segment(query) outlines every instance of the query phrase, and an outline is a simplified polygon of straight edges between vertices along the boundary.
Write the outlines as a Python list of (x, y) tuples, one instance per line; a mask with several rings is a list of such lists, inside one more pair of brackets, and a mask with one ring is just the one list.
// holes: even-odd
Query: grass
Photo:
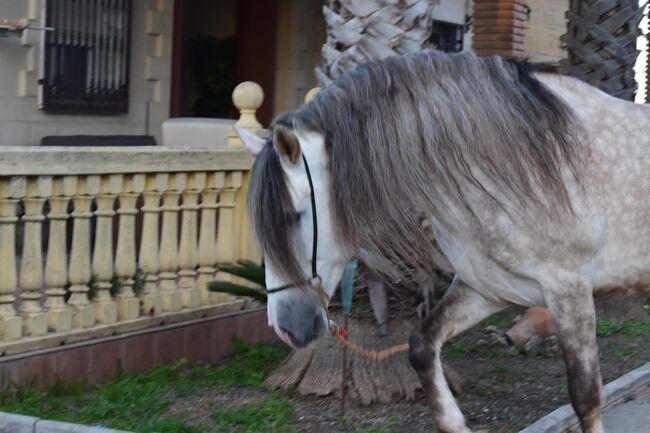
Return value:
[(359, 428), (355, 430), (355, 433), (389, 433), (393, 432), (389, 429), (384, 427), (372, 426), (374, 427), (363, 428)]
[(265, 400), (247, 404), (235, 409), (225, 410), (217, 409), (212, 414), (220, 430), (231, 432), (246, 433), (256, 433), (260, 432), (277, 433), (293, 433), (297, 431), (291, 423), (292, 408), (289, 404), (288, 400), (272, 397)]
[(650, 337), (650, 320), (630, 320), (618, 322), (619, 321), (605, 320), (597, 320), (596, 332), (598, 337), (605, 337), (610, 336), (616, 333), (629, 340), (636, 340), (642, 338), (646, 338)]
[(474, 351), (474, 348), (467, 344), (461, 341), (457, 340), (450, 340), (443, 346), (442, 351), (445, 356), (449, 356), (454, 357), (462, 356)]
[(201, 365), (189, 367), (184, 360), (172, 365), (156, 367), (143, 374), (121, 374), (115, 379), (100, 386), (83, 383), (60, 383), (43, 392), (26, 387), (0, 393), (0, 411), (17, 413), (62, 421), (93, 425), (98, 424), (108, 427), (146, 433), (150, 432), (169, 433), (198, 433), (202, 431), (189, 426), (185, 417), (160, 419), (175, 398), (190, 394), (196, 387), (208, 385), (229, 387), (240, 386), (260, 387), (266, 375), (286, 356), (287, 350), (280, 347), (245, 343), (240, 340), (233, 340), (235, 353), (230, 361), (216, 367)]
[(500, 314), (496, 314), (482, 321), (480, 325), (481, 328), (484, 328), (488, 326), (493, 326), (499, 329), (510, 329), (514, 324), (512, 317), (502, 313)]

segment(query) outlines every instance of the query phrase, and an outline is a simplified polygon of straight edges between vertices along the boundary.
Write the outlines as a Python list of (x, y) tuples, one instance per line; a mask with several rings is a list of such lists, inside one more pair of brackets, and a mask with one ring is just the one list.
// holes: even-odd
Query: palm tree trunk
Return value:
[(636, 47), (637, 39), (641, 34), (639, 27), (644, 8), (639, 6), (639, 0), (571, 0), (568, 15), (568, 31), (562, 38), (568, 50), (567, 70), (570, 74), (591, 84), (612, 95), (628, 100), (633, 100), (638, 87), (635, 80), (634, 67), (639, 52)]
[(327, 0), (322, 9), (327, 28), (327, 39), (322, 48), (321, 63), (315, 73), (322, 84), (326, 84), (335, 79), (343, 73), (362, 63), (392, 55), (416, 52), (425, 45), (430, 35), (432, 20), (431, 10), (440, 0)]

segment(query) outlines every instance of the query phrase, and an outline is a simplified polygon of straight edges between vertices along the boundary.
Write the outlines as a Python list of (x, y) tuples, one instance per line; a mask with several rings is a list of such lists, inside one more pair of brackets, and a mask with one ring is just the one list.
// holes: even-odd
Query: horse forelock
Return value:
[(296, 256), (294, 238), (296, 234), (295, 225), (295, 209), (291, 200), (285, 175), (280, 162), (280, 158), (270, 140), (259, 153), (251, 170), (247, 201), (249, 213), (255, 234), (260, 243), (266, 261), (272, 265), (273, 269), (288, 281), (302, 281), (305, 277)]
[(470, 217), (476, 218), (474, 204), (467, 200), (468, 195), (482, 194), (500, 206), (524, 213), (533, 210), (551, 215), (572, 212), (565, 183), (567, 175), (579, 178), (580, 144), (577, 136), (580, 130), (569, 107), (534, 77), (526, 63), (502, 61), (499, 57), (479, 58), (471, 54), (450, 55), (433, 51), (425, 51), (413, 55), (389, 58), (362, 65), (321, 90), (310, 103), (280, 120), (321, 133), (324, 137), (330, 173), (332, 213), (338, 235), (354, 248), (360, 248), (401, 268), (429, 271), (434, 246), (414, 217), (419, 213), (443, 218), (450, 202), (439, 201), (440, 194), (467, 210)]

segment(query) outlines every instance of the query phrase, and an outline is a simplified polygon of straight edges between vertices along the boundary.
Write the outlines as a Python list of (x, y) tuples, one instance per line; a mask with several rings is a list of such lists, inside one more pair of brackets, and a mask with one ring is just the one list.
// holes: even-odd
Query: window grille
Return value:
[(463, 42), (464, 26), (440, 21), (435, 21), (433, 24), (432, 32), (429, 40), (436, 49), (447, 52), (460, 52), (463, 48)]
[(46, 0), (46, 18), (47, 26), (53, 27), (55, 31), (47, 32), (45, 39), (45, 61), (44, 76), (41, 83), (43, 92), (43, 107), (45, 111), (57, 112), (126, 113), (128, 109), (129, 83), (129, 64), (131, 0)]

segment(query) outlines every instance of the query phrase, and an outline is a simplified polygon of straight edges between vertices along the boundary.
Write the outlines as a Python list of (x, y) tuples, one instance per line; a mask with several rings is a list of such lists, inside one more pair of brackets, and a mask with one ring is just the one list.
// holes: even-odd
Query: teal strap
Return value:
[(353, 294), (354, 279), (358, 263), (357, 259), (351, 259), (346, 265), (340, 283), (342, 304), (344, 313), (349, 314), (351, 310)]

